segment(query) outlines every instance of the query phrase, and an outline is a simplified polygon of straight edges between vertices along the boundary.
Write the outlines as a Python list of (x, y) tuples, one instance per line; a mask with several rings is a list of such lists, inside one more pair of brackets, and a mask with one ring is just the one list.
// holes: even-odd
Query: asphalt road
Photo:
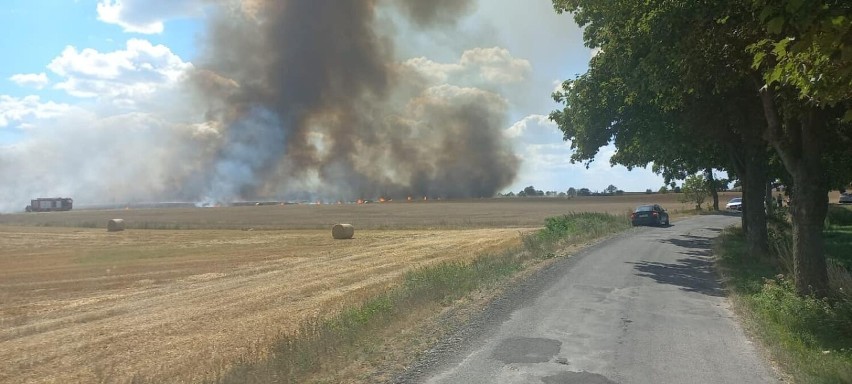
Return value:
[(535, 294), (517, 295), (523, 301), (507, 307), (506, 314), (491, 317), (499, 320), (484, 325), (480, 332), (461, 333), (454, 346), (434, 353), (429, 363), (416, 368), (418, 373), (403, 382), (452, 383), (563, 383), (606, 384), (653, 383), (657, 384), (712, 383), (778, 383), (775, 373), (759, 354), (737, 323), (711, 266), (711, 242), (724, 227), (737, 223), (739, 218), (726, 216), (701, 216), (677, 222), (669, 228), (638, 228), (565, 261), (564, 265), (542, 276), (537, 288), (527, 289)]

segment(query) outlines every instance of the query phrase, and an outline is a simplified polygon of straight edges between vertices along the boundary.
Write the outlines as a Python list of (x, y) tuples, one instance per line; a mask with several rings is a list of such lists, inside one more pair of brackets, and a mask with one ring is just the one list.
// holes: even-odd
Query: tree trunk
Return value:
[(812, 294), (822, 298), (828, 294), (828, 281), (823, 238), (824, 222), (828, 208), (828, 180), (822, 160), (825, 136), (825, 128), (824, 111), (810, 107), (805, 111), (797, 114), (797, 119), (793, 118), (785, 120), (783, 125), (777, 109), (775, 97), (771, 89), (767, 88), (761, 91), (761, 98), (763, 102), (767, 123), (766, 137), (775, 149), (793, 180), (793, 192), (791, 202), (791, 213), (793, 225), (793, 260), (795, 285), (798, 294), (805, 295)]
[(823, 238), (824, 222), (828, 208), (828, 188), (815, 176), (821, 172), (817, 171), (812, 174), (805, 172), (794, 178), (794, 191), (791, 209), (793, 220), (793, 242), (794, 246), (793, 265), (793, 271), (797, 292), (802, 295), (812, 294), (822, 297), (828, 293), (828, 280)]
[(771, 182), (767, 182), (765, 185), (764, 204), (766, 208), (767, 215), (772, 215), (775, 210), (775, 201), (772, 194), (772, 186)]
[(765, 186), (767, 182), (768, 160), (764, 145), (750, 145), (746, 147), (748, 159), (746, 166), (746, 176), (743, 186), (743, 215), (746, 228), (746, 236), (749, 253), (752, 257), (762, 258), (768, 255), (768, 243), (767, 224), (764, 206)]
[(712, 169), (708, 169), (705, 171), (708, 184), (713, 200), (713, 211), (719, 211), (719, 198), (717, 181), (715, 179), (713, 175)]
[[(741, 186), (743, 193), (746, 189), (747, 177), (747, 170), (745, 165), (747, 161), (741, 150), (741, 146), (729, 146), (728, 150), (734, 169), (739, 177)], [(741, 217), (741, 227), (745, 235), (748, 236), (748, 228), (746, 215), (742, 214)]]

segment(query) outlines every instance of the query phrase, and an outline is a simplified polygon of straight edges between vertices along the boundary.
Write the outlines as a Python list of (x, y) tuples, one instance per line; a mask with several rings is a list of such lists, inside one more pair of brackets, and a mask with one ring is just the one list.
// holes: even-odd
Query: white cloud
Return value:
[(553, 84), (553, 88), (552, 93), (560, 92), (563, 90), (563, 86), (564, 82), (560, 80), (554, 80), (552, 84)]
[(511, 139), (520, 139), (526, 143), (549, 143), (561, 141), (562, 136), (554, 122), (550, 121), (548, 116), (535, 114), (528, 116), (515, 123), (510, 127), (504, 131), (504, 136)]
[(104, 22), (121, 26), (125, 32), (152, 34), (162, 33), (165, 29), (164, 22), (168, 20), (196, 16), (203, 13), (203, 1), (199, 0), (100, 0), (97, 5), (98, 19)]
[(10, 77), (9, 80), (20, 86), (25, 87), (31, 87), (37, 89), (42, 89), (49, 84), (49, 80), (44, 72), (37, 74), (16, 74)]
[(38, 119), (50, 119), (58, 116), (72, 109), (70, 105), (51, 102), (42, 102), (38, 96), (27, 96), (23, 98), (17, 98), (5, 95), (0, 95), (0, 128), (11, 126), (11, 125), (28, 126), (28, 122)]
[(51, 71), (65, 79), (54, 86), (78, 97), (95, 97), (115, 100), (117, 104), (133, 104), (137, 101), (151, 96), (160, 89), (172, 87), (179, 82), (192, 67), (191, 63), (185, 62), (164, 45), (153, 45), (148, 40), (132, 39), (126, 43), (126, 49), (105, 53), (101, 53), (93, 49), (84, 49), (80, 52), (73, 46), (67, 46), (60, 56), (54, 59), (48, 66)]
[(441, 63), (433, 61), (425, 57), (412, 58), (403, 63), (403, 66), (419, 73), (434, 83), (448, 83), (470, 85), (501, 85), (518, 83), (524, 81), (529, 75), (532, 68), (529, 61), (513, 57), (507, 49), (498, 47), (491, 48), (476, 48), (465, 51), (457, 63)]
[(590, 57), (593, 58), (595, 57), (602, 52), (602, 48), (598, 47), (594, 48), (591, 51)]
[(531, 71), (531, 65), (529, 61), (512, 57), (508, 50), (504, 48), (495, 47), (491, 48), (475, 48), (464, 52), (461, 59), (460, 64), (464, 67), (480, 67), (481, 75), (485, 80), (493, 83), (504, 84), (514, 83), (522, 81), (526, 78)]
[(609, 162), (616, 150), (611, 144), (601, 148), (595, 159), (587, 169), (584, 164), (571, 162), (571, 143), (563, 140), (563, 135), (555, 123), (550, 121), (546, 115), (534, 114), (525, 117), (503, 131), (504, 136), (512, 140), (516, 153), (523, 161), (520, 175), (514, 184), (506, 190), (516, 192), (531, 184), (538, 189), (564, 191), (571, 187), (579, 188), (584, 187), (594, 190), (602, 190), (611, 184), (628, 191), (643, 191), (647, 188), (658, 188), (663, 182), (661, 177), (646, 169), (636, 169), (629, 171), (623, 166), (612, 167)]

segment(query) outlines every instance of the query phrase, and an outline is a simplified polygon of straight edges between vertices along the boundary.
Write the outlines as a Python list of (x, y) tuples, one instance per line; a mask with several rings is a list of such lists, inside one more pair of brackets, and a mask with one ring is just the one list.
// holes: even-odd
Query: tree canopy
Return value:
[(802, 293), (825, 291), (825, 263), (820, 235), (827, 207), (827, 186), (849, 179), (850, 135), (849, 116), (851, 84), (850, 3), (845, 1), (761, 0), (703, 1), (553, 0), (556, 12), (571, 12), (579, 25), (583, 26), (586, 45), (601, 50), (591, 61), (588, 72), (564, 83), (562, 89), (552, 96), (565, 107), (550, 114), (574, 149), (572, 161), (591, 162), (600, 147), (613, 142), (618, 150), (611, 161), (629, 167), (652, 165), (667, 181), (714, 169), (727, 169), (738, 175), (744, 185), (744, 222), (754, 254), (766, 252), (766, 227), (762, 204), (773, 148), (793, 184), (794, 265), (797, 290)]

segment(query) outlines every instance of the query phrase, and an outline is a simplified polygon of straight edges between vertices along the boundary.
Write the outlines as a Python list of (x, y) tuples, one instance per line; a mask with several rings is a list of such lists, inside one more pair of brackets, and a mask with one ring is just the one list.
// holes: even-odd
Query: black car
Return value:
[(631, 215), (631, 222), (633, 226), (641, 225), (645, 225), (668, 226), (670, 222), (668, 213), (661, 206), (654, 204), (638, 206)]

